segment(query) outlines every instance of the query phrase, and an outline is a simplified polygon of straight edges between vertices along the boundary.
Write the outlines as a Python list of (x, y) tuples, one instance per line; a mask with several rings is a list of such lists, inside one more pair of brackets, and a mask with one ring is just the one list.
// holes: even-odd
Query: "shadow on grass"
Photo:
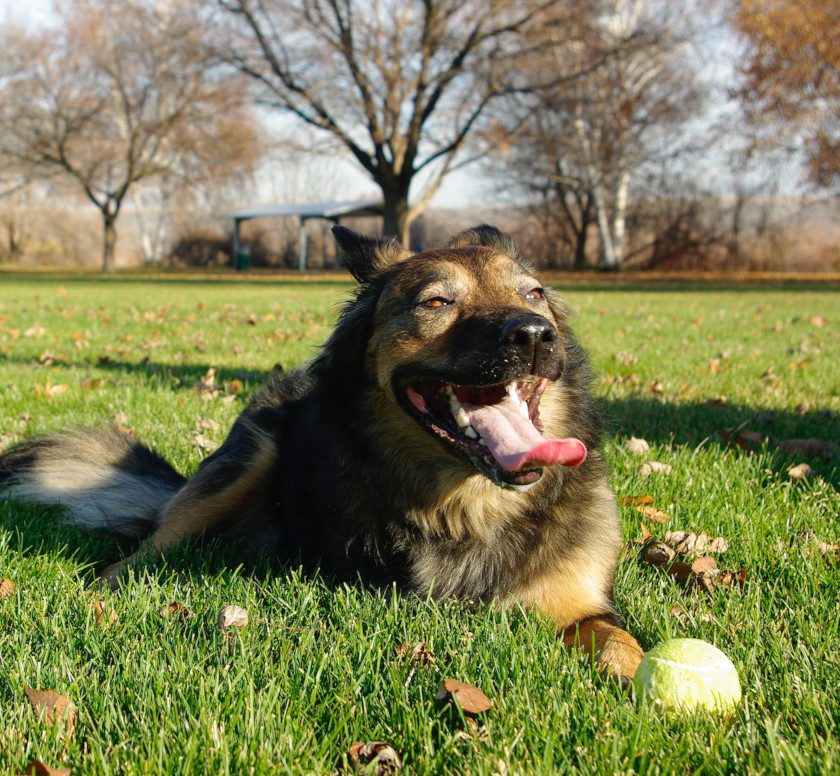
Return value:
[[(608, 434), (624, 438), (632, 436), (642, 437), (652, 444), (695, 449), (714, 447), (722, 451), (729, 446), (719, 432), (746, 422), (746, 428), (775, 439), (816, 438), (835, 445), (840, 436), (840, 415), (829, 411), (769, 411), (746, 405), (718, 405), (710, 402), (672, 403), (649, 397), (632, 395), (605, 399)], [(60, 508), (31, 506), (4, 501), (0, 493), (0, 532), (11, 535), (10, 544), (26, 554), (56, 554), (73, 559), (84, 566), (92, 581), (95, 568), (115, 559), (131, 548), (101, 534), (94, 534), (62, 524)], [(209, 574), (242, 565), (248, 574), (287, 574), (289, 568), (216, 540), (189, 543), (167, 555), (167, 567), (181, 574)], [(808, 462), (819, 475), (836, 489), (840, 489), (840, 467), (835, 446), (832, 458), (787, 453), (770, 444), (768, 450), (771, 467), (782, 476), (790, 465)], [(199, 379), (208, 367), (204, 365), (191, 365), (186, 372)], [(164, 561), (151, 559), (144, 566), (152, 570)], [(248, 373), (257, 384), (263, 380), (264, 373)], [(113, 368), (141, 368), (141, 365), (113, 364)], [(733, 446), (736, 455), (752, 454)], [(219, 372), (218, 380), (228, 379), (224, 372)], [(231, 371), (231, 379), (240, 373)]]

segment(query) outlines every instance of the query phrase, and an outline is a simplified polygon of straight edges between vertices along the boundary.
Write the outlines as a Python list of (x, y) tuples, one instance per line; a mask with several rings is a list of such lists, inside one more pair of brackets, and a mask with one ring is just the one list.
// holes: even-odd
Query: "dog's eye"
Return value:
[(438, 309), (452, 304), (453, 300), (438, 296), (422, 301), (420, 305), (429, 309)]
[(544, 289), (537, 287), (528, 292), (526, 295), (526, 299), (533, 301), (537, 301), (543, 299), (544, 295)]

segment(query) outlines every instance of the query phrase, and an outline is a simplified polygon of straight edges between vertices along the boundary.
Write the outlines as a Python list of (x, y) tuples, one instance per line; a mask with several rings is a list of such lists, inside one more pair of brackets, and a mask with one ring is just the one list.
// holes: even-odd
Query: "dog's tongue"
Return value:
[(547, 440), (539, 433), (530, 419), (525, 418), (509, 395), (500, 402), (492, 405), (463, 405), (471, 424), (485, 442), (494, 459), (507, 471), (517, 471), (527, 464), (538, 466), (556, 465), (577, 466), (585, 460), (587, 453), (585, 445), (578, 439)]

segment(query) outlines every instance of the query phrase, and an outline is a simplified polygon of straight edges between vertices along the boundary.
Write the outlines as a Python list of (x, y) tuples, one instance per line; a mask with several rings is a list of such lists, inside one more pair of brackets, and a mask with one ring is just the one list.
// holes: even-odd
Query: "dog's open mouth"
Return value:
[(554, 465), (576, 466), (584, 462), (587, 452), (583, 442), (575, 438), (548, 440), (543, 436), (539, 413), (540, 401), (548, 383), (548, 379), (530, 376), (513, 382), (481, 386), (462, 386), (432, 379), (417, 379), (402, 389), (414, 413), (425, 427), (470, 460), (484, 473), (499, 484), (523, 488), (534, 484), (542, 477), (543, 467)]

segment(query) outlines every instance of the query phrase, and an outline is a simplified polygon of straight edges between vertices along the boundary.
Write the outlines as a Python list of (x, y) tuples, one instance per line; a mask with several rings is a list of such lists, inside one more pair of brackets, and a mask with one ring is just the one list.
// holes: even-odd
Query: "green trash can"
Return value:
[(251, 257), (251, 248), (247, 245), (243, 245), (238, 251), (235, 258), (235, 267), (236, 271), (245, 271), (249, 269)]

